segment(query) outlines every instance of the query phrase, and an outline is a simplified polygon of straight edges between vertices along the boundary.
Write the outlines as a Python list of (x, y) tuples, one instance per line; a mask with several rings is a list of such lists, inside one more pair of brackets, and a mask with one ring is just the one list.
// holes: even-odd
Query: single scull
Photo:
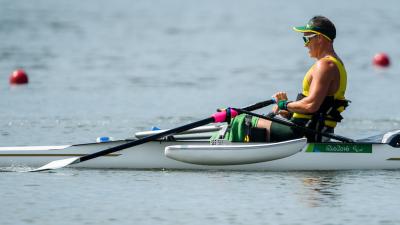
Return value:
[[(70, 167), (105, 169), (182, 169), (205, 170), (233, 170), (278, 171), (301, 170), (337, 170), (360, 169), (400, 169), (400, 130), (389, 132), (352, 143), (331, 142), (321, 143), (306, 143), (306, 139), (299, 139), (277, 143), (234, 143), (223, 140), (208, 141), (212, 134), (221, 130), (224, 126), (218, 125), (195, 128), (184, 133), (153, 141), (131, 148), (126, 149), (91, 160), (77, 164)], [(46, 146), (0, 147), (0, 167), (6, 169), (24, 167), (37, 167), (55, 160), (82, 156), (96, 152), (100, 149), (105, 149), (120, 145), (161, 131), (147, 131), (136, 133), (133, 139), (120, 140), (72, 145)]]

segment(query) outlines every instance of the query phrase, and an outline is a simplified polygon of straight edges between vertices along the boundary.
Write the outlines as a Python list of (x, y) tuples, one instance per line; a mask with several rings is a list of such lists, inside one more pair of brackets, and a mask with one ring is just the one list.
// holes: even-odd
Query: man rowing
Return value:
[[(333, 43), (336, 36), (336, 30), (334, 24), (327, 18), (323, 16), (315, 16), (310, 20), (306, 26), (296, 27), (292, 27), (295, 31), (303, 33), (304, 46), (309, 49), (309, 56), (317, 60), (308, 71), (303, 79), (302, 90), (295, 101), (289, 101), (286, 92), (277, 92), (273, 96), (277, 103), (273, 108), (273, 112), (294, 123), (317, 131), (333, 133), (336, 126), (343, 118), (340, 113), (347, 107), (348, 102), (345, 98), (345, 94), (347, 83), (347, 74), (343, 63), (334, 50)], [(313, 134), (305, 134), (303, 130), (279, 124), (275, 122), (246, 115), (240, 115), (232, 121), (230, 131), (226, 134), (225, 138), (232, 141), (260, 141), (275, 142), (299, 138), (305, 136), (311, 141), (322, 141), (322, 136)]]

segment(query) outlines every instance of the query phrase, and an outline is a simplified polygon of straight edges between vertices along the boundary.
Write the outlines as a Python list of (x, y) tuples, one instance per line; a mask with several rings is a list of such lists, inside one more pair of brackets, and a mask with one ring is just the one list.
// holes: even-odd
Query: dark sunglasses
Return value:
[(307, 35), (302, 37), (304, 42), (304, 44), (306, 47), (309, 43), (311, 39), (312, 38), (318, 35), (319, 34), (310, 34), (312, 35)]

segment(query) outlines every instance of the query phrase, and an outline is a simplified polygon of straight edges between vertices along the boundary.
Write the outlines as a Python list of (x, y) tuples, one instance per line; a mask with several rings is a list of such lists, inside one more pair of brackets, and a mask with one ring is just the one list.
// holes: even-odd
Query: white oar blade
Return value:
[(80, 157), (74, 157), (70, 158), (58, 160), (53, 161), (43, 166), (36, 169), (30, 170), (26, 172), (38, 172), (42, 171), (51, 170), (62, 168), (75, 163), (79, 162)]

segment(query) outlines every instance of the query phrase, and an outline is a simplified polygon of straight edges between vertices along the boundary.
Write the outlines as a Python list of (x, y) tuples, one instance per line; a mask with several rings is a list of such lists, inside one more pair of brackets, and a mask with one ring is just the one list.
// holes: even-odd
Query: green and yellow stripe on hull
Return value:
[(310, 143), (307, 148), (305, 152), (316, 153), (368, 153), (372, 153), (372, 144), (363, 144), (359, 143), (355, 144), (343, 143)]

